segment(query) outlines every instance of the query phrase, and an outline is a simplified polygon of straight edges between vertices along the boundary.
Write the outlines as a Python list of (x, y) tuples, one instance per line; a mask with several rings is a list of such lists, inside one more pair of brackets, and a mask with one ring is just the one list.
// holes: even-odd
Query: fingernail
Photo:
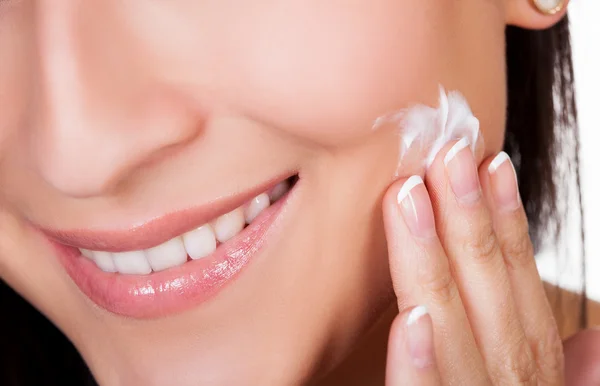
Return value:
[(424, 306), (418, 306), (413, 309), (408, 316), (406, 323), (407, 327), (407, 349), (415, 367), (422, 369), (432, 365), (434, 362), (434, 357), (433, 332), (431, 320), (428, 316), (428, 309)]
[(464, 204), (471, 204), (477, 202), (481, 196), (481, 190), (473, 153), (470, 148), (470, 143), (467, 138), (463, 138), (454, 145), (445, 156), (444, 161), (451, 187), (459, 203)]
[(520, 207), (521, 203), (515, 169), (507, 153), (501, 151), (493, 160), (488, 167), (488, 171), (490, 175), (490, 179), (495, 205), (500, 210), (514, 210)]
[(432, 206), (424, 182), (420, 176), (411, 176), (404, 184), (401, 188), (397, 196), (397, 201), (400, 207), (405, 222), (413, 235), (418, 238), (428, 238), (435, 235), (435, 224)]

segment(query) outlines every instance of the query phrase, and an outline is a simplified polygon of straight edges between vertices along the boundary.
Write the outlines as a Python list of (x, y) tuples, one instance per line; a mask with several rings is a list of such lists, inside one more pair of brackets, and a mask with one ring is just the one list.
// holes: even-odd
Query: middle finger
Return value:
[(503, 257), (496, 238), (490, 214), (484, 202), (475, 160), (466, 137), (454, 144), (446, 154), (439, 157), (428, 172), (427, 181), (432, 198), (440, 238), (449, 258), (459, 290), (477, 342), (491, 377), (496, 383), (507, 384), (536, 384), (536, 368), (532, 353), (520, 322), (511, 291), (510, 283)]

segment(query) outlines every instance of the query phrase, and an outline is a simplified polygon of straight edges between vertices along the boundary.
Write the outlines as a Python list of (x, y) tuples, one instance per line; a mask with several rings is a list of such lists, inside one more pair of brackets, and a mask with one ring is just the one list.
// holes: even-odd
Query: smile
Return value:
[(122, 231), (94, 231), (88, 230), (66, 231), (41, 230), (58, 251), (59, 260), (80, 290), (99, 306), (113, 313), (136, 318), (152, 318), (182, 311), (211, 298), (218, 290), (228, 283), (244, 268), (263, 245), (267, 234), (281, 211), (297, 181), (297, 177), (292, 177), (226, 200), (219, 200), (210, 205), (179, 212), (154, 219), (140, 226)]
[(189, 261), (206, 258), (213, 254), (219, 246), (235, 237), (258, 218), (261, 213), (275, 203), (286, 194), (290, 186), (287, 180), (280, 183), (268, 192), (262, 193), (243, 205), (186, 233), (177, 236), (159, 245), (147, 249), (121, 252), (94, 251), (80, 248), (81, 254), (95, 262), (102, 271), (112, 273), (146, 275), (182, 265)]

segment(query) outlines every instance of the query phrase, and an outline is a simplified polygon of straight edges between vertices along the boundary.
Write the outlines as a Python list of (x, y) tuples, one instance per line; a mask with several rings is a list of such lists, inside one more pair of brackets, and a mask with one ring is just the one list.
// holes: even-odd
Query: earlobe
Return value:
[(528, 29), (535, 29), (540, 30), (552, 27), (557, 23), (565, 16), (567, 9), (570, 0), (504, 0), (506, 8), (506, 24), (512, 25)]

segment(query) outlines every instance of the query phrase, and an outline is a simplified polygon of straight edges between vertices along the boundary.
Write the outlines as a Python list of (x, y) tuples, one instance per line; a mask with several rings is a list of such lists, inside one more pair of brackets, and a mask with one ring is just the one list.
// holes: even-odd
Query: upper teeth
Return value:
[(271, 203), (282, 197), (289, 188), (289, 184), (284, 181), (271, 190), (269, 194), (265, 193), (259, 195), (243, 206), (221, 216), (209, 223), (169, 240), (162, 244), (145, 250), (121, 252), (109, 252), (80, 249), (82, 255), (93, 260), (100, 269), (106, 272), (118, 272), (124, 274), (148, 274), (154, 271), (160, 271), (184, 264), (187, 260), (188, 256), (192, 259), (200, 259), (208, 256), (216, 250), (218, 242), (223, 243), (240, 233), (246, 225), (252, 223), (262, 211), (269, 207)]

